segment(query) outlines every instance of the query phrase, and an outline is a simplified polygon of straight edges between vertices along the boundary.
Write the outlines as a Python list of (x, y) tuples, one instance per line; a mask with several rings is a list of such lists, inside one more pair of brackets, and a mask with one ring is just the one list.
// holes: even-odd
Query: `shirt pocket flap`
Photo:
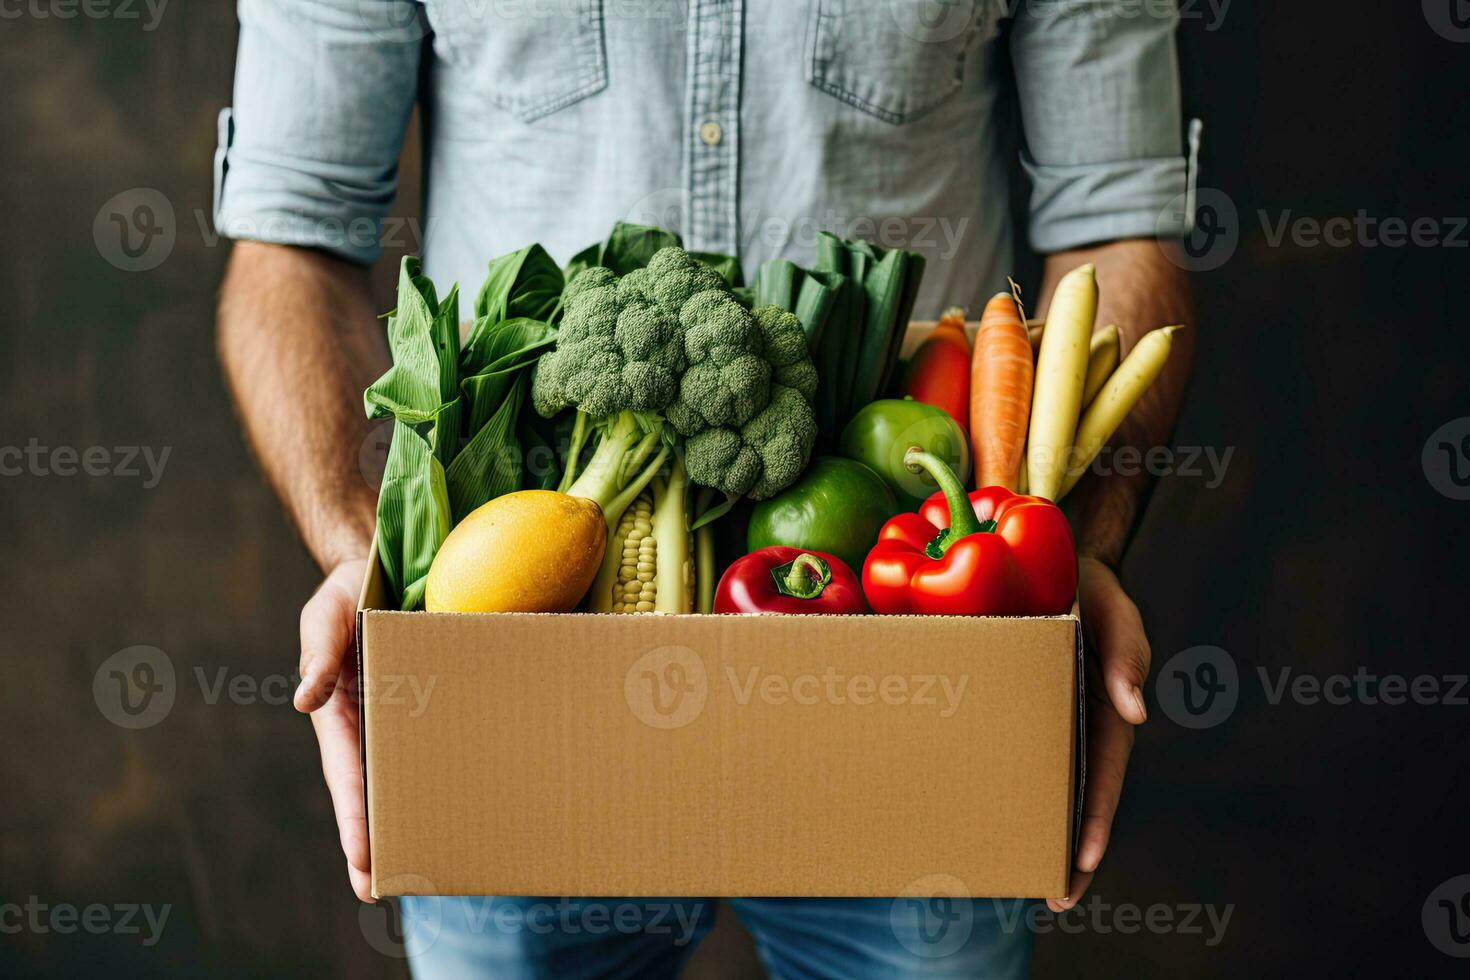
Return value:
[(468, 84), (476, 94), (530, 123), (602, 90), (608, 85), (602, 0), (559, 0), (555, 3), (501, 3), (494, 0), (427, 0), (426, 9), (436, 37), (435, 50), (461, 76), (448, 84)]
[(812, 0), (806, 76), (811, 85), (886, 122), (900, 124), (921, 117), (962, 88), (966, 59), (981, 42), (996, 35), (1002, 3), (995, 0)]

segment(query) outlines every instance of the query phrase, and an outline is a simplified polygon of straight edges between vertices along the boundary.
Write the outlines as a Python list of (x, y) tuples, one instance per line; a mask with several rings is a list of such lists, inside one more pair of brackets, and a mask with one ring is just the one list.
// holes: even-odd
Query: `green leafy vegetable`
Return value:
[(378, 549), (387, 582), (406, 611), (422, 607), (425, 579), (436, 552), (455, 523), (493, 497), (556, 477), (555, 473), (527, 474), (520, 436), (531, 367), (555, 339), (555, 329), (544, 319), (558, 302), (562, 287), (562, 272), (538, 245), (491, 261), (487, 280), (476, 300), (476, 319), (462, 350), (460, 346), (457, 287), (440, 302), (417, 257), (404, 258), (400, 271), (397, 309), (388, 316), (388, 338), (394, 365), (364, 393), (369, 417), (394, 417), (394, 430), (378, 504)]
[(377, 509), (380, 558), (388, 583), (401, 599), (402, 609), (413, 609), (422, 603), (424, 581), (435, 553), (452, 526), (445, 469), (458, 453), (461, 415), (458, 385), (458, 293), (454, 288), (441, 304), (437, 299), (432, 282), (422, 275), (418, 259), (406, 256), (400, 268), (397, 309), (388, 316), (388, 339), (394, 365), (364, 393), (368, 417), (394, 417), (395, 424)]
[[(562, 271), (538, 243), (490, 261), (487, 278), (475, 302), (476, 330), (483, 321), (487, 328), (506, 320), (521, 317), (539, 320), (549, 319), (559, 300), (564, 284)], [(473, 330), (466, 346), (473, 347), (476, 334)]]

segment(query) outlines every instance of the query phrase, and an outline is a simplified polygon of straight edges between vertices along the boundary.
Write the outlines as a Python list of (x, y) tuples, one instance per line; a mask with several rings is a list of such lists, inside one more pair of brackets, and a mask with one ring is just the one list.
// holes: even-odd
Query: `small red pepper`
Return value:
[(731, 564), (720, 580), (714, 600), (714, 612), (719, 613), (846, 614), (860, 614), (869, 612), (856, 574), (840, 559), (830, 554), (789, 547), (769, 546), (745, 555)]
[(907, 452), (904, 461), (912, 472), (927, 471), (942, 488), (922, 505), (919, 513), (900, 514), (884, 524), (863, 568), (863, 589), (875, 612), (890, 614), (913, 613), (936, 615), (1056, 615), (1069, 611), (1077, 588), (1077, 566), (1072, 535), (1065, 516), (1055, 504), (1040, 497), (1017, 495), (1000, 487), (986, 487), (967, 495), (957, 477), (942, 460), (915, 447)]
[(933, 332), (919, 347), (911, 358), (901, 386), (901, 393), (914, 399), (943, 409), (967, 432), (970, 423), (971, 345), (965, 329), (964, 310), (951, 308), (944, 311)]

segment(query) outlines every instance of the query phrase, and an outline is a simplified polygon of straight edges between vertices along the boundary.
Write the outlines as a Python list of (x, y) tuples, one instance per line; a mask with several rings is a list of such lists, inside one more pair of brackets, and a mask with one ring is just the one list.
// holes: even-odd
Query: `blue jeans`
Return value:
[[(590, 899), (458, 897), (450, 898), (406, 897), (400, 900), (405, 946), (415, 980), (449, 980), (479, 976), (506, 980), (674, 977), (714, 922), (714, 899)], [(815, 978), (1021, 978), (1029, 975), (1032, 936), (1025, 915), (1028, 903), (1013, 900), (907, 899), (781, 899), (733, 899), (730, 904), (754, 938), (762, 963), (772, 980)]]

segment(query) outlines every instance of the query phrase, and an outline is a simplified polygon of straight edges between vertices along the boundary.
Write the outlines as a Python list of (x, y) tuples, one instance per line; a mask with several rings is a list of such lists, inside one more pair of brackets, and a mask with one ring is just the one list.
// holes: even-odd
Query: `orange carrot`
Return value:
[(986, 304), (975, 340), (971, 372), (970, 432), (979, 487), (997, 485), (1015, 491), (1028, 430), (1034, 371), (1030, 338), (1016, 301), (1010, 293), (998, 293)]

